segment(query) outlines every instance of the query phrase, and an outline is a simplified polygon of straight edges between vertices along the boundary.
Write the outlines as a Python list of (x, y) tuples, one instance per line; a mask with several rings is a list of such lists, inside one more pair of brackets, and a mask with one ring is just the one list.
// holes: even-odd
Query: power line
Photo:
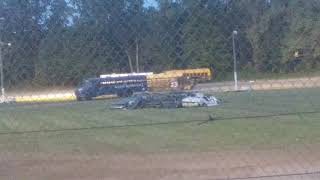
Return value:
[(151, 123), (129, 124), (122, 125), (102, 126), (91, 127), (75, 128), (53, 129), (33, 130), (27, 131), (23, 131), (0, 132), (0, 135), (18, 135), (29, 134), (46, 133), (65, 132), (93, 130), (110, 129), (122, 128), (139, 127), (144, 127), (157, 126), (175, 124), (185, 124), (198, 122), (199, 124), (197, 125), (200, 125), (211, 122), (226, 120), (232, 120), (251, 119), (268, 118), (273, 117), (294, 116), (296, 116), (304, 114), (320, 114), (320, 111), (311, 111), (309, 112), (302, 112), (284, 113), (265, 115), (250, 116), (228, 117), (220, 117), (215, 118), (210, 115), (209, 114), (209, 119), (205, 120), (197, 120), (179, 121), (159, 122), (155, 123)]

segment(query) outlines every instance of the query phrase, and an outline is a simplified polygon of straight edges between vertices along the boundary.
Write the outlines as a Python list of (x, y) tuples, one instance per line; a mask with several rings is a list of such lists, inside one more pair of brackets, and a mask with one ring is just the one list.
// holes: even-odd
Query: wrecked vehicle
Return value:
[(131, 109), (152, 108), (178, 108), (182, 107), (182, 99), (186, 97), (191, 94), (185, 93), (180, 93), (176, 92), (174, 93), (152, 93), (154, 94), (149, 93), (145, 93), (137, 94), (127, 98), (121, 99), (122, 100), (116, 102), (111, 105), (111, 109)]
[(182, 99), (182, 106), (185, 107), (206, 107), (219, 106), (217, 105), (221, 104), (221, 100), (220, 100), (214, 96), (205, 95), (201, 93), (196, 93), (192, 95)]
[(131, 97), (125, 98), (112, 104), (110, 108), (113, 109), (134, 109), (138, 108), (141, 103), (142, 99), (142, 97), (137, 96), (133, 96)]
[(215, 106), (220, 104), (220, 100), (219, 100), (213, 96), (207, 96), (200, 93), (182, 92), (172, 92), (170, 93), (145, 93), (137, 94), (127, 98), (124, 98), (112, 104), (110, 108), (113, 109), (131, 109), (154, 108), (172, 108), (193, 107), (206, 107)]

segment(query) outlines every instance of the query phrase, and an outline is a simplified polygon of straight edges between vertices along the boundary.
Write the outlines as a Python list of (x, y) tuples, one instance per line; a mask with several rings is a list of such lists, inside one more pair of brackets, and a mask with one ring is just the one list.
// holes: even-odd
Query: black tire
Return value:
[(80, 97), (78, 96), (76, 97), (77, 101), (88, 101), (92, 100), (92, 97), (88, 96), (84, 97)]
[(122, 95), (125, 94), (121, 91), (119, 92), (117, 92), (117, 96), (121, 98), (125, 96)]
[(77, 101), (84, 101), (86, 99), (83, 97), (76, 97)]
[(139, 101), (135, 107), (135, 109), (143, 109), (144, 108), (144, 104), (143, 101), (140, 101), (140, 103)]
[(92, 97), (85, 97), (86, 102), (87, 101), (91, 101), (92, 99)]
[(182, 107), (182, 102), (176, 102), (176, 108), (182, 108), (183, 106)]
[(175, 102), (161, 102), (160, 107), (161, 108), (171, 109), (175, 108), (179, 108), (179, 104)]
[(129, 89), (129, 91), (128, 89), (125, 93), (125, 97), (129, 97), (133, 95), (133, 91)]
[(162, 102), (160, 102), (159, 107), (159, 108), (163, 108), (161, 109), (165, 108), (165, 104)]
[(198, 106), (200, 107), (207, 107), (207, 104), (203, 103)]
[(122, 98), (125, 97), (129, 97), (133, 95), (133, 91), (129, 89), (124, 91), (119, 91), (117, 94), (117, 96)]

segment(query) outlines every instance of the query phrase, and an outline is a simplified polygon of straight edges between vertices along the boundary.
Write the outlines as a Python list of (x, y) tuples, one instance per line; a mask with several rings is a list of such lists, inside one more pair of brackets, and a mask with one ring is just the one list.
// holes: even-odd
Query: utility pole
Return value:
[[(1, 41), (1, 35), (0, 37), (0, 76), (1, 76), (0, 80), (1, 86), (0, 84), (1, 92), (1, 96), (0, 103), (6, 102), (5, 101), (5, 95), (4, 80), (4, 74), (3, 69), (4, 69), (3, 65), (4, 66), (3, 62), (2, 51), (3, 46), (9, 46), (10, 48), (11, 44), (12, 43), (5, 43)], [(4, 20), (4, 18), (2, 17), (0, 17), (0, 20)]]
[(238, 33), (235, 29), (232, 34), (233, 46), (233, 51), (234, 67), (234, 85), (235, 91), (238, 91), (238, 84), (237, 69), (237, 65), (236, 52), (235, 37)]
[(138, 74), (140, 70), (139, 69), (139, 45), (138, 38), (136, 38), (136, 71)]
[(1, 82), (0, 80), (1, 86), (1, 98), (0, 102), (4, 102), (5, 100), (5, 94), (4, 83), (4, 79), (3, 66), (2, 51), (2, 46), (3, 44), (0, 39), (0, 70)]
[[(1, 85), (0, 89), (1, 87), (1, 96), (0, 103), (4, 102), (5, 101), (4, 82), (3, 67), (2, 52), (2, 48), (3, 44), (1, 40), (1, 33), (0, 35), (0, 73), (1, 79), (0, 81)], [(2, 17), (0, 17), (1, 22), (3, 19), (4, 21), (4, 18)], [(1, 26), (1, 23), (0, 24)]]
[(11, 45), (11, 43), (5, 43), (1, 42), (1, 39), (0, 42), (0, 76), (1, 76), (0, 80), (1, 86), (0, 85), (1, 91), (1, 97), (0, 102), (5, 102), (5, 95), (4, 80), (3, 64), (2, 49), (2, 47), (5, 46), (5, 45), (10, 47)]

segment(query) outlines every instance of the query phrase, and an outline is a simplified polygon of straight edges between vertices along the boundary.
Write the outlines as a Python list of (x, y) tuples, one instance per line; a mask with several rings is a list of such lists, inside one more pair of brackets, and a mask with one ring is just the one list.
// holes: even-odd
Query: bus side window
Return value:
[(95, 85), (97, 86), (95, 87), (100, 88), (104, 86), (103, 82), (100, 82)]

